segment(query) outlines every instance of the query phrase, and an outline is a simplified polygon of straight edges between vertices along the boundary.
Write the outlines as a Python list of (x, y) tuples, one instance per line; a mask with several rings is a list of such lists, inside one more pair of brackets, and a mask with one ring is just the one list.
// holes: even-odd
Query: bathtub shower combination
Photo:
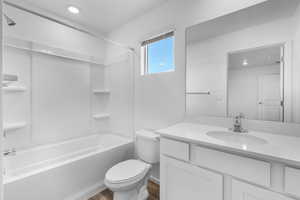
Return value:
[[(11, 200), (21, 199), (30, 200), (84, 200), (94, 195), (104, 189), (104, 179), (106, 171), (117, 163), (134, 157), (133, 131), (133, 80), (134, 74), (133, 67), (134, 61), (133, 53), (129, 50), (106, 41), (36, 15), (11, 5), (5, 5), (4, 9), (9, 23), (4, 28), (4, 33), (3, 102), (4, 145), (4, 167), (3, 171), (4, 187), (4, 200)], [(36, 26), (44, 27), (38, 30)]]
[(16, 156), (9, 157), (5, 158), (5, 169), (6, 169), (4, 181), (5, 193), (5, 200), (26, 199), (43, 199), (47, 200), (60, 199), (72, 200), (79, 199), (84, 199), (94, 195), (105, 187), (103, 182), (106, 171), (115, 164), (128, 158), (132, 155), (133, 149), (132, 140), (111, 134), (104, 134), (102, 135), (94, 135), (82, 138), (72, 140), (56, 144), (42, 146), (17, 152)]

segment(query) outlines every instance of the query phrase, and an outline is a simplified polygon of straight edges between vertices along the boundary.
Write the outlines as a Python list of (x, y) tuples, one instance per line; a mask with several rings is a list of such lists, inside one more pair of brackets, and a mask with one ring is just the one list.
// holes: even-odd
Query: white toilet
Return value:
[(136, 131), (136, 151), (138, 156), (140, 160), (128, 160), (120, 163), (114, 166), (108, 170), (105, 176), (105, 184), (110, 190), (114, 192), (114, 200), (146, 200), (148, 196), (147, 187), (147, 182), (149, 177), (149, 173), (152, 165), (159, 162), (159, 135), (147, 130)]

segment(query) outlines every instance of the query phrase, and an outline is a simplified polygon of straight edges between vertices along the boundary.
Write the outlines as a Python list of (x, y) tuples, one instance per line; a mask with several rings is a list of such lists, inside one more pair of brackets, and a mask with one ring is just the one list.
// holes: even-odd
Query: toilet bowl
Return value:
[(114, 200), (146, 200), (148, 196), (147, 188), (147, 184), (150, 170), (152, 165), (159, 162), (159, 135), (147, 130), (136, 131), (136, 150), (139, 160), (127, 160), (123, 162), (117, 164), (108, 170), (105, 176), (105, 184), (114, 194)]
[(152, 165), (146, 163), (139, 160), (128, 160), (118, 164), (113, 167), (106, 173), (105, 180), (105, 184), (110, 190), (114, 192), (114, 200), (138, 200), (138, 196), (141, 191), (143, 185), (145, 185), (145, 181), (147, 180), (147, 176)]

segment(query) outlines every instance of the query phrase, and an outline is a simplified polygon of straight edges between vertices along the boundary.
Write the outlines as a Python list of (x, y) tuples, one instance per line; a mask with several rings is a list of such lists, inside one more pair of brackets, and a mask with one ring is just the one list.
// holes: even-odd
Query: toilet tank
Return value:
[(159, 162), (160, 154), (159, 135), (149, 130), (141, 130), (136, 132), (136, 151), (139, 158), (140, 159), (150, 164), (154, 164)]

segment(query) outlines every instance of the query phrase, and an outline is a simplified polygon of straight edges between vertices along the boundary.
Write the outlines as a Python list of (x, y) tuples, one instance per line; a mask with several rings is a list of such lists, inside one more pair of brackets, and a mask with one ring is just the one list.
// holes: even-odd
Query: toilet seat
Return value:
[(107, 172), (105, 176), (105, 180), (107, 183), (115, 185), (115, 184), (119, 185), (135, 183), (137, 181), (139, 181), (144, 178), (144, 177), (148, 172), (151, 167), (151, 165), (146, 163), (139, 160), (128, 160), (123, 162), (122, 162), (114, 166), (110, 169)]

